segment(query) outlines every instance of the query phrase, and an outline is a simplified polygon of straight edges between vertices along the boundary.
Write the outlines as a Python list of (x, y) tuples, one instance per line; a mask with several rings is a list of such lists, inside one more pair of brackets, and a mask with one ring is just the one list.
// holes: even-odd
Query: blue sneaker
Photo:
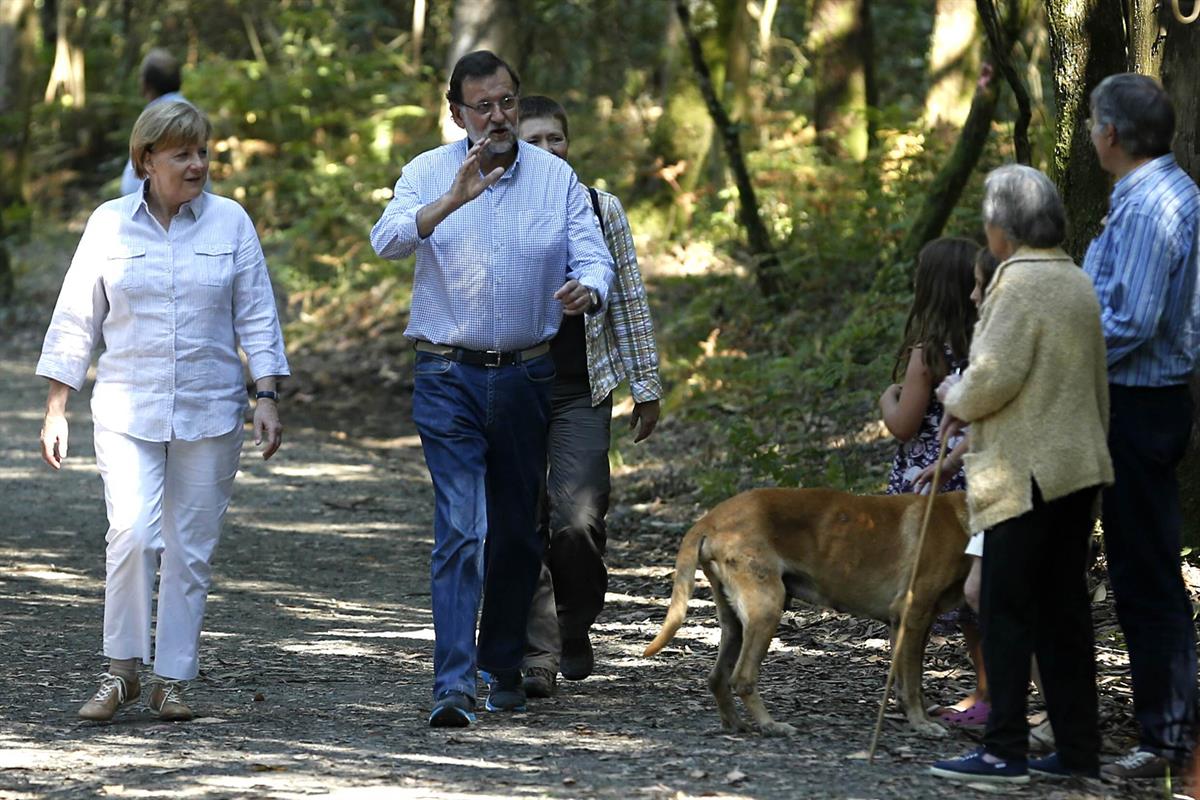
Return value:
[(968, 754), (957, 758), (935, 762), (929, 771), (932, 775), (965, 782), (987, 782), (1025, 784), (1030, 781), (1026, 761), (1007, 761), (1002, 759), (992, 762), (985, 759), (986, 752), (982, 747)]
[(1094, 766), (1090, 768), (1072, 768), (1062, 764), (1057, 752), (1043, 758), (1030, 760), (1028, 764), (1028, 771), (1032, 774), (1040, 777), (1054, 779), (1066, 779), (1079, 777), (1086, 778), (1100, 778), (1099, 766)]
[(477, 720), (474, 712), (475, 700), (464, 692), (449, 690), (442, 693), (436, 701), (429, 717), (429, 726), (434, 727), (465, 727)]
[(521, 712), (526, 711), (526, 695), (522, 684), (521, 671), (517, 669), (500, 673), (491, 673), (489, 684), (489, 693), (484, 707), (490, 712), (504, 711)]

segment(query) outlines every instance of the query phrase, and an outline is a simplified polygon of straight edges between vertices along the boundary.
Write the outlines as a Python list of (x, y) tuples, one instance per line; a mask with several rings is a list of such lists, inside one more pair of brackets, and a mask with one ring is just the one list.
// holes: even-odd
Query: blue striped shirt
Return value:
[(383, 258), (398, 259), (417, 252), (410, 315), (406, 337), (476, 350), (521, 350), (549, 340), (558, 332), (563, 307), (552, 295), (571, 277), (599, 293), (604, 309), (613, 279), (613, 264), (586, 191), (566, 161), (519, 140), (516, 159), (498, 182), (445, 218), (425, 240), (418, 237), (416, 213), (448, 191), (469, 148), (466, 139), (420, 154), (404, 167), (391, 200), (370, 234), (374, 250)]
[(1157, 387), (1188, 383), (1200, 346), (1200, 296), (1196, 279), (1200, 254), (1200, 190), (1171, 154), (1166, 154), (1145, 163), (1120, 179), (1114, 187), (1104, 229), (1089, 247), (1082, 266), (1094, 283), (1101, 306), (1110, 382), (1122, 386)]

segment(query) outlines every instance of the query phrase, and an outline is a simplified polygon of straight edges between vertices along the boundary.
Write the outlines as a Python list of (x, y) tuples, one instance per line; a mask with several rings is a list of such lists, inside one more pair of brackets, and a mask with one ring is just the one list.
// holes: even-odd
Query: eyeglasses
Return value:
[(519, 101), (518, 96), (506, 95), (498, 101), (485, 100), (473, 105), (462, 102), (457, 103), (461, 106), (472, 110), (482, 117), (489, 117), (497, 107), (503, 112), (509, 112), (516, 107)]

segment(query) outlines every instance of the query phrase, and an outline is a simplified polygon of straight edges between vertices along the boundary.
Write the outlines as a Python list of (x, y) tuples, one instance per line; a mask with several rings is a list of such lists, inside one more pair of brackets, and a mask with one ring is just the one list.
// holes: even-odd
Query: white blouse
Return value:
[(80, 390), (85, 380), (93, 348), (103, 338), (92, 402), (93, 419), (108, 429), (147, 441), (194, 440), (226, 434), (241, 424), (248, 396), (237, 346), (245, 352), (252, 378), (290, 375), (269, 276), (254, 225), (240, 204), (208, 192), (183, 205), (167, 230), (150, 214), (141, 191), (102, 204), (90, 217), (63, 284), (35, 372)]

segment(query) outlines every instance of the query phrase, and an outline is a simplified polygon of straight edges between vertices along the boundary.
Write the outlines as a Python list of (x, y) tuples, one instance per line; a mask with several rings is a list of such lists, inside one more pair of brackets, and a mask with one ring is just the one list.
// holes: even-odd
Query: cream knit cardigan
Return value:
[(981, 531), (1032, 509), (1032, 477), (1045, 500), (1050, 501), (1088, 487), (1112, 484), (1113, 471), (1106, 441), (1109, 419), (1106, 355), (1099, 305), (1091, 280), (1061, 249), (1022, 248), (997, 268), (983, 303), (971, 346), (969, 365), (960, 381), (947, 394), (945, 407), (951, 414), (969, 423), (969, 452), (965, 458), (971, 530)]

